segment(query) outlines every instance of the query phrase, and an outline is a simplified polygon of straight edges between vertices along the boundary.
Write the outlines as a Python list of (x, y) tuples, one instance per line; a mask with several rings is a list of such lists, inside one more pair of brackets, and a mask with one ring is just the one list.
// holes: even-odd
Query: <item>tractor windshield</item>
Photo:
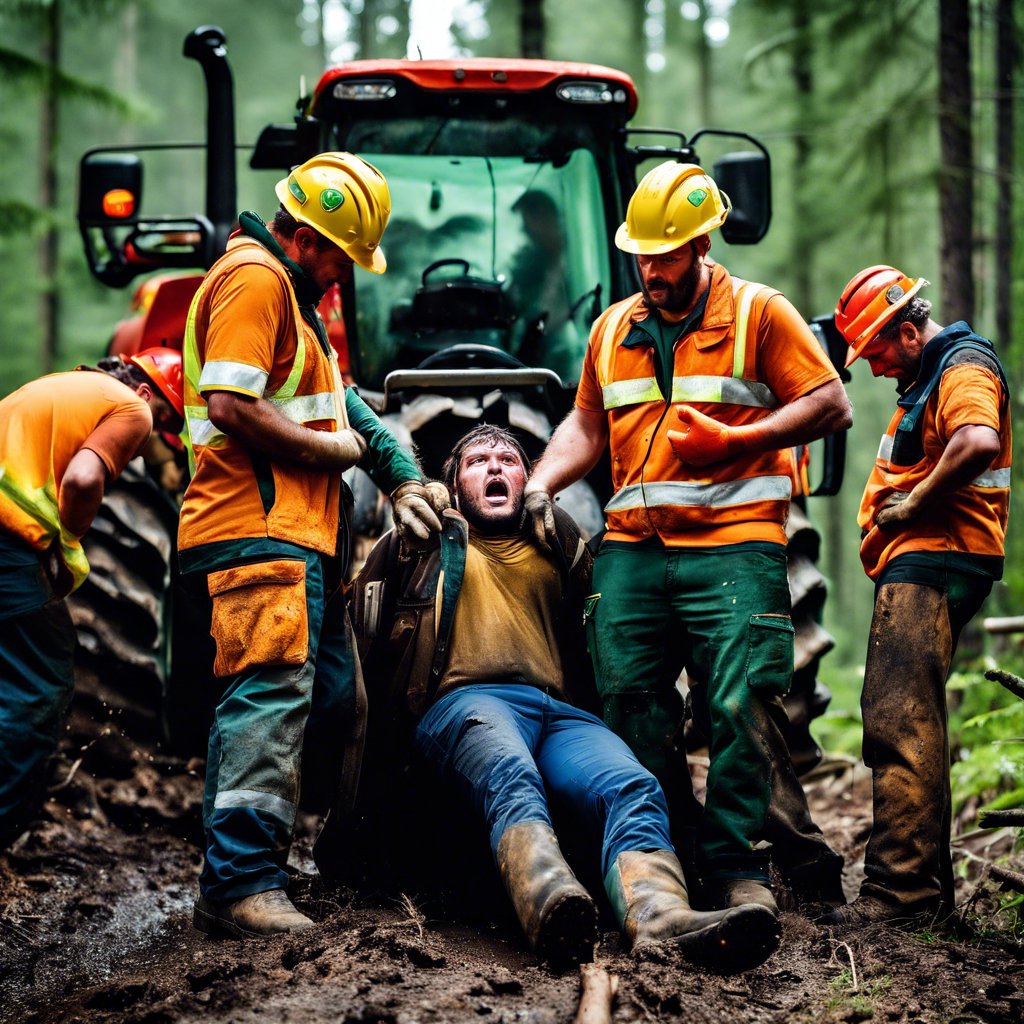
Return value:
[[(355, 273), (355, 332), (348, 340), (358, 381), (367, 388), (380, 389), (389, 370), (416, 366), (431, 354), (461, 342), (493, 345), (531, 365), (551, 368), (566, 382), (577, 381), (592, 320), (609, 300), (608, 231), (596, 161), (590, 148), (574, 148), (550, 157), (511, 155), (453, 155), (451, 142), (443, 147), (418, 138), (427, 125), (420, 121), (403, 147), (392, 130), (383, 151), (374, 151), (372, 130), (356, 151), (380, 169), (389, 182), (393, 212), (382, 242), (389, 266), (383, 276)], [(487, 152), (508, 153), (511, 133), (507, 130)], [(469, 153), (480, 152), (482, 125), (472, 144), (458, 147)]]

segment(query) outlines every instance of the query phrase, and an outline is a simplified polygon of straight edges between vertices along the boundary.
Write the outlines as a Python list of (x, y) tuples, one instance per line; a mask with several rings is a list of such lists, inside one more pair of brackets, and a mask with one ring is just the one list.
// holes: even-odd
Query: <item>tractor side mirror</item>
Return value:
[(250, 159), (250, 167), (257, 170), (266, 169), (287, 171), (319, 152), (319, 119), (302, 117), (292, 124), (269, 124), (262, 129)]
[(755, 244), (765, 236), (771, 220), (771, 189), (769, 160), (764, 152), (744, 151), (725, 155), (714, 164), (713, 176), (720, 189), (728, 196), (732, 204), (732, 211), (720, 229), (723, 239), (730, 244)]
[(203, 216), (140, 218), (143, 181), (143, 162), (136, 153), (94, 150), (86, 153), (80, 163), (78, 203), (78, 220), (89, 266), (94, 276), (108, 286), (123, 287), (139, 274), (166, 268), (208, 268), (215, 258), (213, 225)]
[(79, 222), (94, 225), (134, 223), (141, 205), (143, 185), (143, 163), (135, 153), (104, 153), (83, 159), (80, 172), (78, 211)]

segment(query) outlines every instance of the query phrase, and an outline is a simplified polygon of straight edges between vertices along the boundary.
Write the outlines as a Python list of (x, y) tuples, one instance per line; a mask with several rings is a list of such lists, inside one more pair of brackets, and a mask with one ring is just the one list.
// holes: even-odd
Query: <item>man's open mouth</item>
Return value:
[(507, 483), (501, 479), (492, 479), (486, 484), (485, 488), (484, 497), (488, 504), (494, 506), (500, 506), (506, 504), (509, 500), (509, 489)]

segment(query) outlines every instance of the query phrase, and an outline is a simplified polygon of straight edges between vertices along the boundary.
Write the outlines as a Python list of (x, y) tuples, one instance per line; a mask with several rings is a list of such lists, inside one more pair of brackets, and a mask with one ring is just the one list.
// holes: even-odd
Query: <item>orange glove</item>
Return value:
[(683, 463), (691, 466), (702, 467), (725, 460), (736, 455), (746, 447), (746, 427), (732, 427), (722, 424), (687, 405), (681, 404), (675, 407), (675, 412), (683, 427), (681, 431), (670, 430), (667, 435), (675, 455)]

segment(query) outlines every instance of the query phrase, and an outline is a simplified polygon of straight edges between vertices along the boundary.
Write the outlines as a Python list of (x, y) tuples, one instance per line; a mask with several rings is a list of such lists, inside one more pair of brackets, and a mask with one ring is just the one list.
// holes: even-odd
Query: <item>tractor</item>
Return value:
[[(512, 59), (460, 59), (447, 61), (359, 60), (326, 70), (311, 95), (300, 98), (292, 122), (266, 126), (252, 150), (249, 168), (283, 174), (317, 152), (347, 149), (380, 168), (392, 189), (392, 216), (383, 241), (389, 267), (382, 278), (357, 273), (343, 289), (329, 292), (320, 308), (345, 378), (419, 456), (426, 474), (436, 476), (455, 439), (480, 421), (512, 428), (534, 458), (571, 405), (591, 323), (607, 305), (639, 290), (634, 262), (611, 244), (643, 165), (657, 159), (699, 163), (698, 144), (724, 150), (712, 173), (734, 207), (720, 233), (731, 244), (756, 244), (771, 220), (769, 153), (746, 133), (702, 129), (693, 135), (630, 126), (638, 100), (633, 81), (622, 71), (583, 63)], [(166, 145), (91, 149), (81, 159), (78, 217), (89, 266), (99, 281), (117, 288), (148, 274), (136, 293), (134, 315), (116, 329), (110, 350), (124, 354), (156, 343), (180, 348), (190, 299), (232, 232), (237, 212), (233, 83), (222, 30), (205, 25), (186, 36), (183, 53), (203, 67), (209, 100), (205, 142), (190, 145), (205, 153), (205, 211), (184, 216), (143, 215), (143, 152), (169, 149)], [(179, 627), (196, 610), (175, 601), (174, 502), (152, 467), (141, 467), (112, 492), (86, 544), (94, 569), (73, 607), (84, 653), (115, 690), (130, 691), (136, 710), (152, 714), (170, 745), (200, 750), (205, 729), (194, 698), (205, 677), (193, 630)], [(805, 517), (801, 497), (795, 504), (790, 531), (790, 575), (797, 629), (797, 674), (788, 706), (794, 762), (804, 769), (821, 757), (806, 727), (829, 699), (815, 677), (819, 659), (832, 643), (819, 621), (826, 586), (816, 568), (818, 535)], [(589, 535), (602, 529), (602, 503), (611, 490), (607, 464), (559, 497)], [(387, 509), (368, 478), (356, 469), (346, 475), (355, 497), (357, 550), (387, 526)], [(826, 441), (818, 494), (834, 494), (841, 483), (844, 437)], [(839, 366), (843, 349), (828, 320), (812, 327)], [(128, 670), (131, 687), (116, 686), (119, 668)]]

